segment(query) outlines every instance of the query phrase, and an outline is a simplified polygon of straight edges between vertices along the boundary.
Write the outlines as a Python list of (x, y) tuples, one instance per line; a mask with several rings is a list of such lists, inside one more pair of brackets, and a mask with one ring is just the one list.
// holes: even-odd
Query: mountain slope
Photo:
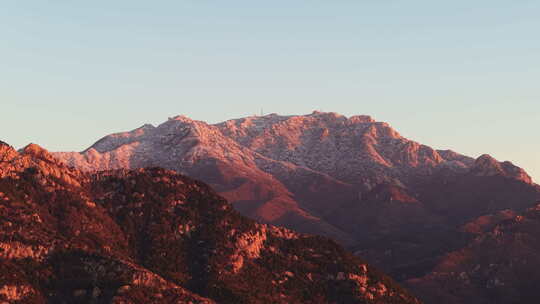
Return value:
[(46, 151), (35, 145), (29, 145), (19, 153), (7, 145), (0, 143), (0, 259), (0, 300), (16, 303), (419, 303), (416, 299), (400, 288), (394, 282), (328, 239), (300, 234), (285, 229), (256, 223), (241, 216), (223, 199), (205, 184), (164, 169), (112, 170), (90, 174), (71, 169), (58, 162)]
[(177, 171), (207, 182), (244, 214), (259, 221), (287, 227), (299, 231), (328, 236), (347, 246), (382, 270), (403, 281), (428, 275), (446, 255), (467, 245), (476, 235), (460, 227), (478, 218), (510, 209), (517, 214), (535, 205), (540, 198), (540, 191), (525, 171), (509, 162), (500, 162), (487, 155), (474, 159), (449, 150), (436, 150), (403, 137), (386, 123), (378, 122), (367, 116), (346, 117), (335, 113), (315, 112), (309, 115), (283, 116), (274, 114), (236, 119), (213, 125), (179, 116), (156, 127), (146, 125), (133, 131), (106, 136), (83, 153), (58, 153), (54, 155), (71, 166), (87, 170), (157, 166)]
[[(319, 205), (328, 203), (330, 199), (335, 204), (347, 200), (354, 195), (354, 191), (350, 186), (321, 173), (289, 163), (273, 160), (240, 145), (233, 140), (224, 136), (217, 127), (181, 116), (177, 116), (155, 128), (147, 125), (130, 132), (116, 134), (103, 138), (83, 153), (58, 153), (54, 155), (70, 165), (85, 170), (101, 170), (123, 168), (140, 168), (157, 166), (173, 170), (204, 181), (209, 184), (230, 201), (244, 214), (261, 221), (295, 228), (299, 231), (326, 235), (347, 243), (352, 242), (350, 236), (322, 219), (316, 210), (323, 210)], [(334, 197), (341, 198), (335, 201)]]
[(538, 253), (540, 249), (540, 204), (519, 215), (508, 212), (493, 215), (489, 218), (484, 217), (466, 225), (466, 229), (474, 225), (477, 236), (462, 248), (446, 255), (429, 274), (419, 278), (409, 280), (408, 284), (424, 296), (426, 303), (430, 303), (436, 301), (440, 303), (476, 303), (481, 304), (486, 303), (516, 303), (525, 304), (538, 302), (538, 282), (540, 278), (540, 257)]

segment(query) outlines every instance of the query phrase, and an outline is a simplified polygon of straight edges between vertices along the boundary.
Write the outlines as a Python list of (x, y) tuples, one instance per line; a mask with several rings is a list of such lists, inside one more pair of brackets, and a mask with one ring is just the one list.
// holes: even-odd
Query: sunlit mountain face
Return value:
[(9, 303), (272, 303), (420, 303), (417, 299), (371, 265), (344, 250), (340, 245), (324, 237), (301, 234), (287, 229), (259, 223), (240, 215), (229, 203), (206, 184), (162, 168), (122, 169), (90, 173), (67, 167), (42, 148), (32, 144), (18, 152), (8, 145), (0, 142), (0, 303)]
[[(512, 284), (487, 284), (493, 273), (479, 270), (469, 285), (460, 272), (468, 273), (477, 266), (471, 261), (481, 260), (484, 254), (481, 240), (504, 223), (529, 214), (540, 199), (540, 189), (523, 170), (509, 162), (500, 162), (486, 154), (476, 159), (448, 150), (436, 150), (403, 137), (387, 123), (376, 121), (368, 116), (347, 117), (334, 113), (314, 112), (307, 116), (282, 116), (275, 114), (236, 119), (217, 124), (210, 124), (183, 116), (173, 117), (158, 126), (145, 125), (135, 130), (106, 136), (83, 152), (53, 153), (54, 157), (70, 166), (86, 172), (125, 168), (161, 167), (204, 181), (232, 203), (235, 209), (258, 222), (286, 227), (298, 232), (327, 236), (339, 242), (369, 262), (414, 289), (421, 298), (430, 299), (442, 297), (452, 303), (493, 303), (494, 295)], [(489, 251), (501, 260), (497, 263), (516, 265), (508, 255), (500, 254), (493, 248)], [(447, 284), (438, 273), (449, 273), (444, 278), (460, 281), (459, 292), (455, 293), (452, 284)], [(517, 268), (504, 268), (509, 276), (522, 278), (524, 274)], [(455, 257), (460, 252), (467, 252), (469, 262), (457, 261)], [(448, 261), (453, 261), (460, 273), (447, 267)], [(494, 242), (493, 246), (503, 250), (503, 243)], [(526, 298), (517, 298), (523, 303), (528, 303)]]

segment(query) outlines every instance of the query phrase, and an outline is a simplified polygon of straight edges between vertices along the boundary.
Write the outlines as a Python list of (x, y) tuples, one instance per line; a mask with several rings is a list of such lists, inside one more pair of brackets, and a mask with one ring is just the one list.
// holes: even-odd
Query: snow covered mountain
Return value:
[(474, 236), (459, 228), (476, 218), (509, 209), (521, 212), (533, 206), (540, 197), (540, 191), (525, 171), (509, 162), (499, 162), (486, 154), (476, 159), (448, 150), (436, 150), (403, 137), (386, 123), (378, 122), (367, 116), (346, 117), (335, 113), (314, 112), (308, 115), (282, 116), (274, 114), (235, 119), (216, 124), (210, 124), (180, 116), (174, 117), (156, 127), (145, 125), (132, 131), (106, 136), (83, 152), (64, 152), (53, 154), (68, 165), (87, 171), (121, 168), (164, 167), (201, 180), (209, 184), (232, 203), (241, 213), (262, 222), (284, 226), (298, 231), (324, 235), (338, 240), (400, 280), (407, 280), (428, 274), (446, 253), (462, 248)]

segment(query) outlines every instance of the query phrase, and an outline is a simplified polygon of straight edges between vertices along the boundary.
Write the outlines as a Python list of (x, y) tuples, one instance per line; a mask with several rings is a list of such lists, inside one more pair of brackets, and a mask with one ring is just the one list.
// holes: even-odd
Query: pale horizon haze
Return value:
[(265, 2), (243, 1), (118, 1), (82, 2), (52, 1), (6, 1), (0, 4), (0, 66), (2, 70), (0, 77), (0, 139), (18, 148), (32, 142), (54, 151), (82, 151), (107, 134), (134, 129), (146, 123), (157, 125), (178, 114), (212, 123), (257, 114), (261, 111), (283, 115), (308, 114), (315, 110), (339, 113), (348, 116), (364, 114), (389, 123), (403, 136), (438, 149), (449, 149), (473, 157), (486, 153), (501, 161), (508, 160), (525, 169), (536, 181), (540, 181), (540, 131), (540, 38), (540, 1), (454, 1), (450, 2), (385, 0), (379, 1), (277, 1)]

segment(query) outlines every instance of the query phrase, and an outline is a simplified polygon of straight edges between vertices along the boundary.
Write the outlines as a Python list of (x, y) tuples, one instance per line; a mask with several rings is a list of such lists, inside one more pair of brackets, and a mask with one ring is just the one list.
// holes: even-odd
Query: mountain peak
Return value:
[(498, 161), (490, 155), (488, 154), (483, 154), (476, 159), (472, 169), (475, 171), (476, 175), (481, 175), (485, 176), (496, 175), (502, 173), (503, 173), (503, 171)]
[(22, 148), (20, 152), (22, 153), (26, 153), (34, 155), (42, 152), (46, 150), (42, 147), (36, 144), (32, 143), (31, 143)]
[(1, 141), (0, 142), (0, 152), (11, 150), (15, 150), (14, 149), (12, 146), (5, 142)]
[(17, 154), (16, 150), (10, 145), (2, 141), (0, 141), (0, 161), (8, 161), (15, 157)]
[(145, 124), (138, 129), (142, 129), (145, 130), (148, 129), (156, 129), (154, 128), (156, 127), (151, 124), (147, 123)]
[(515, 166), (512, 162), (506, 161), (501, 163), (491, 156), (487, 154), (483, 154), (475, 160), (474, 164), (471, 168), (471, 173), (477, 176), (503, 176), (519, 180), (529, 184), (533, 183), (531, 178), (522, 168)]
[(371, 116), (367, 115), (357, 115), (353, 116), (350, 116), (348, 120), (353, 123), (375, 123), (376, 121)]
[(315, 110), (310, 114), (305, 116), (315, 116), (332, 117), (342, 117), (344, 116), (340, 114), (335, 112), (326, 112)]
[(193, 122), (194, 120), (189, 117), (182, 114), (181, 114), (179, 115), (178, 115), (171, 117), (168, 118), (169, 121), (180, 121), (189, 122)]
[(52, 154), (48, 151), (42, 147), (36, 144), (32, 143), (30, 143), (22, 149), (20, 151), (21, 154), (26, 155), (43, 160), (51, 162), (56, 162), (56, 158), (52, 156)]

